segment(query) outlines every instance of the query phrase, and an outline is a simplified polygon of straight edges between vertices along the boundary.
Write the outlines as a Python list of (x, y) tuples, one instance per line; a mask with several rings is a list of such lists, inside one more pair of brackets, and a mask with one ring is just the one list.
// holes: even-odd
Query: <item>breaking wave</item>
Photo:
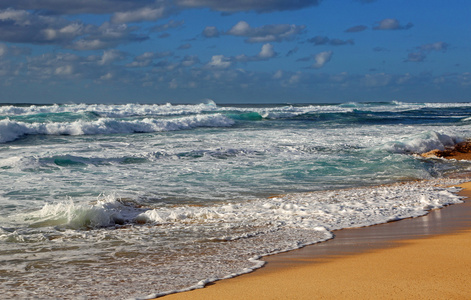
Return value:
[(136, 120), (119, 120), (108, 118), (104, 118), (94, 121), (85, 121), (81, 120), (72, 122), (40, 123), (29, 123), (7, 119), (0, 120), (0, 143), (10, 142), (19, 138), (25, 135), (82, 135), (115, 134), (142, 133), (171, 131), (186, 130), (201, 127), (228, 127), (234, 124), (233, 120), (220, 114), (212, 115), (198, 115), (188, 116), (172, 119), (161, 119), (147, 118)]

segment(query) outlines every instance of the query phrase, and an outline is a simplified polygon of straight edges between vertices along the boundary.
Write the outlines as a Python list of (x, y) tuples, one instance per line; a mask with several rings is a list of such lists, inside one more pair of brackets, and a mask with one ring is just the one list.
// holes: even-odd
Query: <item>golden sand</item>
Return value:
[[(432, 212), (428, 216), (364, 228), (338, 231), (334, 240), (286, 253), (267, 257), (267, 266), (252, 273), (217, 282), (201, 289), (165, 296), (164, 299), (391, 299), (471, 299), (471, 202)], [(471, 198), (471, 183), (463, 184), (465, 190), (461, 193)], [(425, 235), (414, 230), (431, 231), (432, 235)], [(328, 245), (339, 239), (337, 248)], [(438, 229), (432, 227), (438, 223)], [(366, 240), (360, 237), (366, 235)]]

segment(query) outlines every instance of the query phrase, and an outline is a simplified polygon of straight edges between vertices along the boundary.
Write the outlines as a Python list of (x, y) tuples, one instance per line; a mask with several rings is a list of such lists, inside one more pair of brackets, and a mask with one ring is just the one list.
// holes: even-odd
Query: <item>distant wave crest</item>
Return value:
[(186, 130), (201, 127), (228, 127), (234, 124), (233, 120), (221, 114), (215, 114), (211, 115), (194, 115), (171, 119), (163, 119), (147, 118), (139, 120), (119, 120), (107, 118), (103, 118), (95, 121), (85, 121), (81, 120), (72, 122), (40, 123), (29, 123), (7, 119), (0, 120), (0, 143), (3, 143), (15, 140), (25, 135), (81, 135), (114, 134), (139, 133)]

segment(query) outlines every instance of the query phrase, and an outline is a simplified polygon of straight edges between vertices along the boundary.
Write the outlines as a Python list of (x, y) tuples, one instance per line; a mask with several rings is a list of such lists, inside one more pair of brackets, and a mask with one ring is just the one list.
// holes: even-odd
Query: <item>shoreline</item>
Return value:
[[(263, 257), (264, 266), (250, 273), (210, 283), (203, 288), (163, 296), (158, 298), (173, 299), (310, 299), (314, 297), (320, 299), (341, 298), (345, 299), (362, 298), (422, 298), (433, 299), (446, 297), (453, 299), (471, 297), (471, 289), (465, 286), (471, 271), (471, 255), (467, 250), (471, 248), (471, 193), (471, 181), (460, 185), (463, 189), (459, 194), (465, 197), (464, 203), (452, 205), (437, 210), (433, 210), (424, 216), (365, 227), (336, 230), (333, 239), (304, 247), (300, 249)], [(448, 159), (468, 159), (468, 155), (456, 155)]]
[(471, 288), (465, 288), (471, 274), (471, 234), (471, 182), (461, 184), (464, 188), (459, 194), (467, 197), (463, 203), (448, 206), (442, 209), (433, 210), (424, 216), (365, 227), (345, 229), (334, 231), (335, 238), (327, 241), (307, 246), (303, 248), (261, 258), (267, 263), (262, 267), (250, 273), (208, 284), (205, 288), (167, 295), (159, 298), (168, 299), (279, 299), (353, 299), (402, 298), (435, 299), (441, 298), (456, 299), (471, 297)]

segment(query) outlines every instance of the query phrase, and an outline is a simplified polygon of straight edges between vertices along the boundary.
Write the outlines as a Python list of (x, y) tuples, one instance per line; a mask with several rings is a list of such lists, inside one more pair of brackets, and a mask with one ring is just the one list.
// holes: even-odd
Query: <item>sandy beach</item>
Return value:
[[(166, 296), (166, 299), (324, 299), (471, 299), (471, 288), (469, 284), (471, 271), (471, 201), (465, 200), (467, 202), (432, 211), (426, 216), (362, 228), (335, 231), (335, 238), (329, 241), (313, 245), (297, 250), (262, 258), (268, 264), (252, 273), (209, 284), (205, 288)], [(471, 197), (471, 182), (461, 184), (463, 189), (460, 193), (467, 198)], [(450, 158), (463, 159), (463, 157), (456, 156)]]

